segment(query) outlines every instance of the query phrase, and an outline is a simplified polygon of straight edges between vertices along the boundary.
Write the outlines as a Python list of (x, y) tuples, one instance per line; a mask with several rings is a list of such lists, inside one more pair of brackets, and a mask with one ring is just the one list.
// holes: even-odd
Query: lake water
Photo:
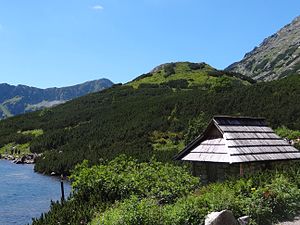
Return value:
[[(51, 200), (59, 200), (61, 196), (60, 181), (58, 178), (46, 176), (33, 172), (33, 165), (17, 165), (5, 160), (0, 160), (0, 225), (24, 225), (31, 222), (33, 217), (39, 217), (43, 212), (47, 212), (49, 209)], [(65, 190), (66, 196), (69, 195), (71, 188), (69, 183), (65, 182)]]

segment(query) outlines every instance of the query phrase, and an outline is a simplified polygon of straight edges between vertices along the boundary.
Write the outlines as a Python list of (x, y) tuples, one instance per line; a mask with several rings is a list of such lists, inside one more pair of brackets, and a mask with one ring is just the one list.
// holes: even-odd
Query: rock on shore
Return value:
[(34, 164), (38, 156), (39, 158), (40, 154), (32, 153), (28, 154), (27, 154), (20, 156), (18, 156), (7, 154), (0, 155), (1, 160), (2, 159), (9, 160), (16, 164)]

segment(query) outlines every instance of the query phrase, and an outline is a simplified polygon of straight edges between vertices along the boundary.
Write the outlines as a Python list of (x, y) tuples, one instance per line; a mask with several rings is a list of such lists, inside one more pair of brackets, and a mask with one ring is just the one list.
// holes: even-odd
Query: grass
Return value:
[(33, 130), (29, 130), (21, 132), (23, 135), (31, 135), (35, 137), (37, 137), (43, 135), (43, 133), (44, 133), (42, 129), (35, 129)]
[(185, 63), (177, 63), (176, 66), (175, 70), (175, 74), (165, 77), (165, 71), (163, 70), (156, 72), (150, 77), (146, 77), (142, 79), (134, 81), (128, 84), (136, 88), (138, 88), (140, 84), (146, 83), (153, 84), (160, 84), (173, 80), (183, 79), (187, 79), (189, 83), (189, 85), (196, 84), (204, 84), (208, 82), (210, 82), (216, 79), (215, 77), (210, 77), (206, 74), (210, 69), (211, 68), (207, 68), (200, 70), (193, 70), (189, 69), (187, 64)]
[[(17, 144), (14, 142), (10, 142), (12, 143), (9, 143), (0, 148), (0, 154), (11, 154), (11, 150), (13, 149), (19, 151), (21, 156), (27, 154), (31, 153), (30, 150), (30, 142), (29, 142), (22, 144)], [(21, 132), (22, 131), (18, 131), (18, 133), (20, 133), (24, 135), (29, 135), (35, 137), (41, 136), (44, 133), (42, 129), (36, 129), (34, 130), (29, 130)], [(14, 154), (12, 155), (16, 156), (19, 154)]]
[[(171, 74), (172, 75), (167, 75), (165, 69), (163, 68), (155, 72), (153, 72), (151, 76), (147, 76), (140, 79), (137, 79), (127, 84), (137, 89), (141, 84), (161, 84), (166, 83), (170, 81), (177, 80), (188, 80), (188, 87), (197, 86), (210, 86), (215, 85), (219, 77), (209, 75), (209, 73), (215, 71), (212, 67), (206, 64), (202, 68), (196, 69), (191, 69), (188, 62), (180, 62), (179, 63), (175, 63), (174, 68), (175, 73)], [(235, 80), (239, 80), (238, 78), (230, 77), (230, 79)], [(243, 84), (246, 84), (248, 82), (243, 81)]]
[[(1, 148), (0, 149), (0, 154), (11, 154), (11, 149), (13, 149), (13, 148), (20, 151), (20, 154), (21, 156), (27, 154), (31, 153), (30, 150), (30, 143), (20, 144), (10, 143), (6, 145)], [(17, 154), (12, 154), (15, 155), (19, 155)]]

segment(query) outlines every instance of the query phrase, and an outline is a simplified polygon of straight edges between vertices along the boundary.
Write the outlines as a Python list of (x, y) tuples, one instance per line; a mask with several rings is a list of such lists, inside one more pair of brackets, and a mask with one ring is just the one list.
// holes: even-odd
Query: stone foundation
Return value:
[(220, 181), (224, 181), (231, 177), (235, 177), (252, 174), (256, 172), (262, 171), (268, 169), (272, 169), (278, 167), (283, 167), (291, 165), (294, 162), (288, 161), (275, 162), (259, 162), (236, 164), (221, 163), (203, 162), (192, 162), (192, 175), (200, 177), (202, 184), (206, 184), (210, 182)]

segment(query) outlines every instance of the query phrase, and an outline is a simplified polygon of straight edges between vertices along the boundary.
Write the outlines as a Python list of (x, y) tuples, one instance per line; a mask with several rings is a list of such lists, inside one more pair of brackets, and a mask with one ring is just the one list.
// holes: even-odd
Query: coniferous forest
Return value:
[[(118, 85), (103, 91), (79, 98), (57, 107), (23, 115), (11, 118), (0, 122), (0, 147), (10, 143), (15, 143), (19, 144), (30, 143), (30, 151), (44, 154), (38, 160), (35, 167), (36, 171), (48, 173), (66, 174), (85, 158), (92, 164), (96, 164), (104, 160), (115, 158), (118, 154), (124, 154), (132, 156), (142, 161), (148, 160), (155, 155), (158, 161), (172, 161), (174, 154), (181, 150), (189, 129), (199, 117), (207, 123), (213, 115), (236, 115), (265, 117), (272, 128), (276, 128), (283, 125), (294, 130), (300, 129), (300, 105), (296, 103), (300, 97), (300, 92), (299, 88), (300, 80), (299, 76), (292, 76), (276, 81), (252, 84), (236, 84), (236, 80), (226, 75), (220, 75), (215, 79), (213, 84), (201, 84), (183, 88), (176, 88), (168, 86), (164, 83), (155, 85), (146, 83), (136, 88), (129, 85)], [(24, 132), (37, 129), (43, 130), (43, 135), (36, 137)]]
[[(170, 221), (178, 220), (176, 224), (200, 224), (205, 214), (212, 210), (220, 210), (225, 205), (213, 203), (209, 193), (217, 193), (219, 186), (212, 186), (202, 190), (204, 197), (192, 197), (189, 193), (194, 192), (200, 186), (200, 181), (189, 174), (188, 169), (172, 159), (190, 141), (202, 131), (213, 115), (236, 115), (265, 117), (271, 127), (276, 128), (283, 126), (287, 129), (300, 130), (300, 106), (297, 102), (300, 97), (300, 77), (296, 75), (276, 81), (257, 83), (240, 75), (216, 70), (208, 65), (182, 64), (169, 64), (152, 73), (146, 74), (127, 84), (119, 84), (103, 91), (85, 96), (56, 107), (22, 115), (0, 121), (0, 149), (10, 144), (28, 144), (31, 152), (41, 154), (36, 163), (35, 171), (48, 174), (52, 173), (70, 175), (73, 181), (74, 194), (63, 204), (53, 203), (49, 213), (35, 220), (33, 224), (86, 224), (90, 222), (96, 224), (104, 218), (106, 224), (166, 224)], [(237, 216), (246, 213), (253, 215), (253, 224), (269, 224), (282, 218), (271, 218), (270, 210), (285, 208), (289, 208), (291, 213), (284, 213), (277, 216), (284, 218), (298, 210), (294, 203), (299, 197), (298, 184), (295, 178), (296, 168), (293, 172), (285, 174), (267, 174), (270, 179), (251, 180), (229, 181), (226, 194), (233, 198), (237, 193), (241, 193), (238, 203), (229, 202), (227, 207), (233, 210)], [(263, 201), (265, 190), (275, 186), (273, 199), (261, 211), (257, 207), (255, 212), (250, 210), (249, 205), (243, 201), (243, 194), (249, 197), (248, 201)], [(289, 196), (281, 197), (280, 184), (286, 184), (290, 182), (292, 192)], [(239, 212), (236, 204), (246, 204)], [(39, 135), (33, 135), (33, 130), (42, 130)], [(130, 211), (130, 207), (138, 207), (140, 211)], [(181, 221), (184, 217), (191, 218), (185, 223)], [(122, 218), (123, 213), (129, 218)], [(186, 210), (192, 214), (186, 215)], [(267, 219), (261, 223), (261, 218)], [(191, 211), (185, 209), (190, 206)], [(273, 200), (280, 203), (275, 204)]]

